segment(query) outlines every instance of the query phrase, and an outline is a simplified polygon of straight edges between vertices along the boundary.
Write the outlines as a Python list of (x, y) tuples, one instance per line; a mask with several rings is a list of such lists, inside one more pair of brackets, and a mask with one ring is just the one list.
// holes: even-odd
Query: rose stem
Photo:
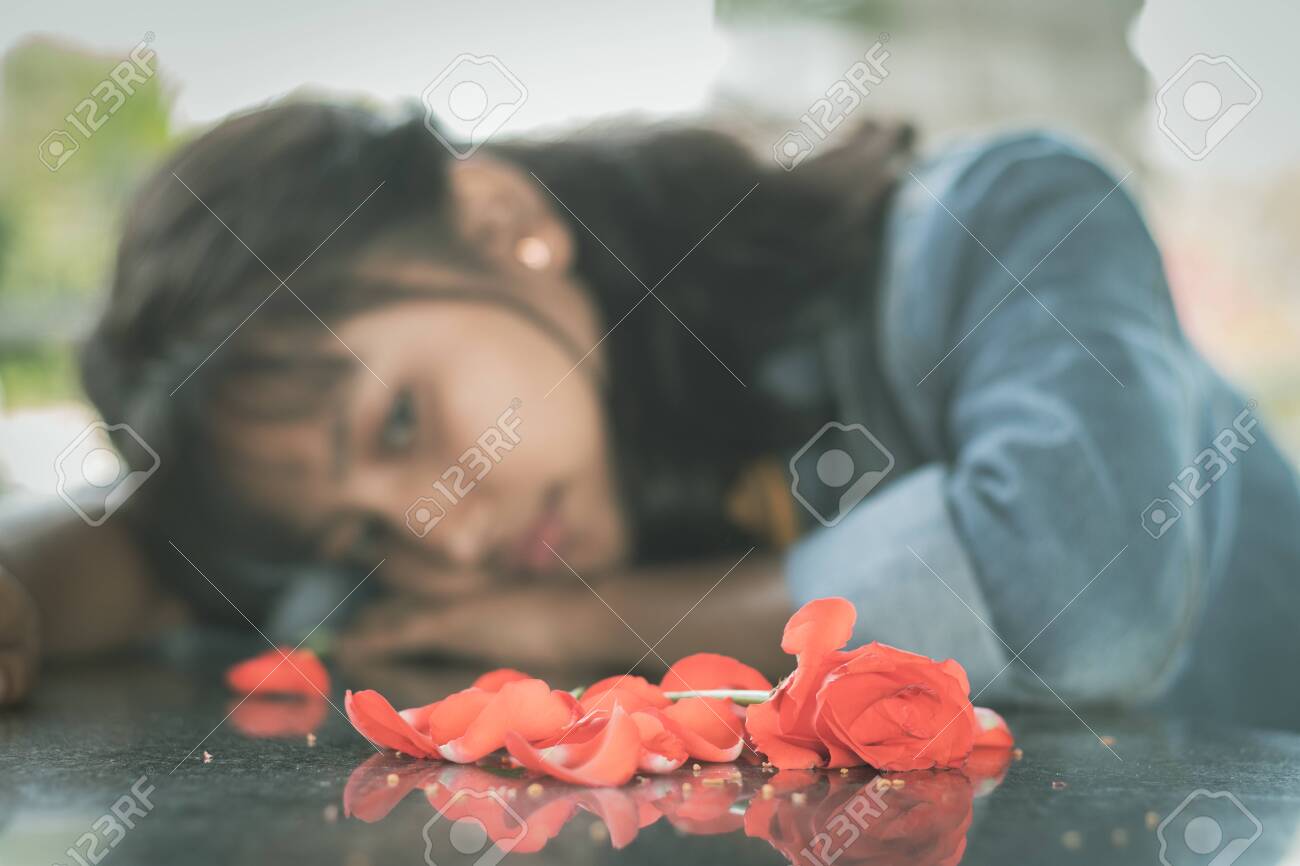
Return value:
[(682, 691), (665, 692), (665, 696), (674, 701), (690, 698), (728, 698), (737, 704), (744, 705), (763, 703), (771, 697), (771, 692), (764, 690), (731, 690), (722, 689), (718, 690)]

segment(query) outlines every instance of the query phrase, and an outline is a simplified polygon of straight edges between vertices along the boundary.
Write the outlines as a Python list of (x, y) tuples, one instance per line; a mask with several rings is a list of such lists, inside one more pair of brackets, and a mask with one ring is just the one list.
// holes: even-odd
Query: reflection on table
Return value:
[(796, 865), (908, 863), (917, 866), (951, 866), (962, 860), (975, 797), (994, 790), (1006, 774), (1012, 753), (1002, 751), (985, 755), (962, 771), (929, 771), (880, 775), (867, 768), (847, 771), (775, 770), (750, 763), (694, 765), (665, 776), (640, 777), (624, 788), (578, 788), (510, 766), (507, 760), (490, 759), (477, 765), (441, 764), (386, 754), (373, 755), (353, 771), (343, 791), (343, 814), (366, 823), (382, 822), (408, 795), (426, 798), (430, 813), (423, 834), (429, 860), (441, 844), (469, 856), (495, 845), (499, 852), (517, 855), (541, 851), (568, 823), (582, 816), (592, 816), (591, 832), (618, 850), (632, 842), (642, 829), (663, 820), (685, 835), (741, 834), (764, 840)]

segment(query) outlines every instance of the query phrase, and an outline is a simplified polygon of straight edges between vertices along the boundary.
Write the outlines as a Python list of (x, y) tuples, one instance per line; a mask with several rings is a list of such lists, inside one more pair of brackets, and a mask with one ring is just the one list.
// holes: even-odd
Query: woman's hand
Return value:
[(39, 656), (39, 621), (35, 604), (25, 587), (0, 565), (0, 706), (16, 703), (24, 697), (34, 684)]
[(637, 665), (653, 673), (688, 653), (708, 651), (732, 654), (770, 673), (783, 673), (789, 661), (779, 650), (781, 631), (792, 610), (777, 558), (753, 554), (736, 563), (737, 557), (581, 579), (566, 571), (541, 584), (499, 587), (463, 600), (435, 599), (407, 591), (383, 598), (364, 611), (342, 639), (341, 654), (352, 661), (417, 654), (438, 654), (521, 668), (576, 667), (625, 670)]
[(609, 627), (612, 619), (589, 590), (536, 585), (523, 587), (510, 587), (458, 600), (440, 599), (403, 591), (380, 599), (364, 609), (343, 636), (340, 651), (347, 660), (355, 662), (377, 658), (430, 654), (482, 661), (495, 665), (541, 668), (620, 656), (619, 633)]

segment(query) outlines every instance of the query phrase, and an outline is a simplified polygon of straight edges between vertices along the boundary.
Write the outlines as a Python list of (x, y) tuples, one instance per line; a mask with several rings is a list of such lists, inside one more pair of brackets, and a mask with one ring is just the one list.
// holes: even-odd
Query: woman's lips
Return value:
[(544, 506), (540, 516), (519, 538), (513, 545), (511, 558), (515, 566), (525, 571), (536, 572), (550, 570), (556, 563), (555, 549), (561, 546), (565, 534), (558, 502), (552, 497)]

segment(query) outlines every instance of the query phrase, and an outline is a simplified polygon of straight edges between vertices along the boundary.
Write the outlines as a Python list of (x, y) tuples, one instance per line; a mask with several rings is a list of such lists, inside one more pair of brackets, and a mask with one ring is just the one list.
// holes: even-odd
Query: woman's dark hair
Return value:
[[(744, 465), (788, 440), (784, 408), (769, 404), (754, 379), (764, 357), (775, 348), (813, 332), (849, 298), (867, 296), (885, 204), (911, 137), (908, 128), (867, 124), (836, 148), (787, 172), (719, 131), (665, 126), (592, 129), (565, 141), (504, 143), (488, 150), (534, 174), (557, 199), (578, 243), (576, 266), (607, 327), (622, 322), (604, 344), (610, 356), (609, 402), (622, 480), (642, 557), (689, 555), (740, 541), (741, 533), (722, 516), (722, 492)], [(163, 456), (159, 482), (149, 484), (142, 517), (156, 530), (193, 544), (228, 545), (232, 534), (262, 555), (305, 556), (258, 516), (250, 520), (216, 467), (211, 419), (215, 408), (292, 414), (328, 387), (351, 357), (304, 355), (285, 339), (370, 307), (410, 295), (387, 287), (359, 290), (344, 265), (376, 243), (424, 226), (414, 254), (474, 267), (480, 264), (452, 227), (447, 153), (416, 116), (394, 121), (362, 107), (293, 101), (230, 119), (184, 146), (145, 184), (129, 208), (107, 307), (84, 349), (81, 368), (87, 393), (109, 423), (129, 423)], [(241, 406), (242, 382), (253, 375), (292, 382), (270, 405)], [(625, 316), (645, 295), (649, 286), (672, 314), (651, 297)]]

